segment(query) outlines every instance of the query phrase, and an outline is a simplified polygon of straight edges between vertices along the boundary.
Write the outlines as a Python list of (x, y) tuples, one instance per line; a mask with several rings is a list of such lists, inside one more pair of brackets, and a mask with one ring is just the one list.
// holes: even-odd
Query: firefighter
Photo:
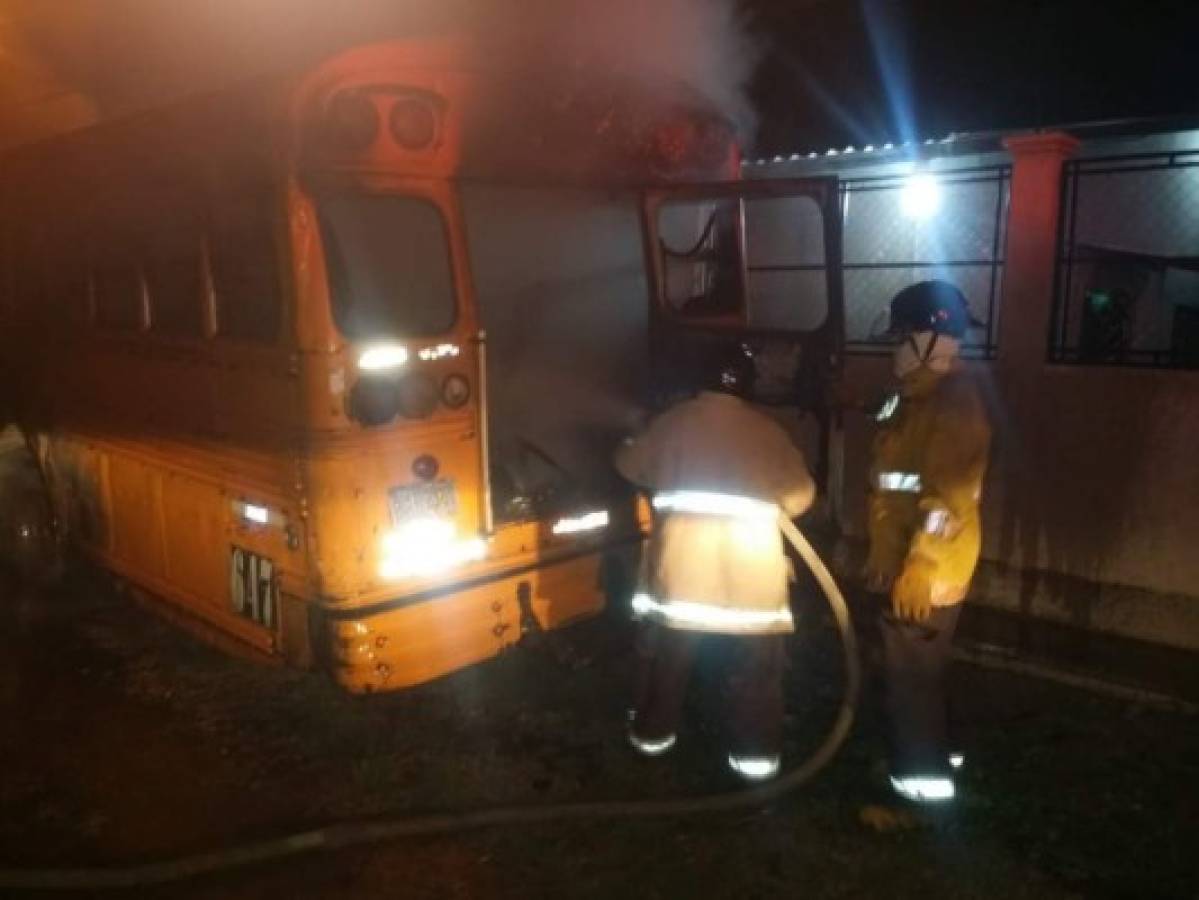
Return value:
[(901, 290), (891, 302), (889, 336), (896, 341), (893, 366), (900, 388), (876, 415), (881, 425), (874, 443), (869, 496), (869, 553), (865, 573), (867, 590), (884, 595), (880, 618), (884, 662), (885, 706), (889, 722), (891, 802), (863, 810), (864, 821), (881, 829), (915, 822), (913, 812), (926, 804), (952, 800), (955, 790), (953, 771), (961, 762), (948, 743), (944, 677), (955, 627), (979, 557), (981, 539), (979, 505), (992, 432), (979, 391), (959, 360), (960, 344), (971, 322), (965, 298), (955, 286), (943, 281), (925, 281)]
[(740, 346), (726, 353), (706, 381), (705, 389), (656, 418), (641, 436), (626, 443), (615, 462), (624, 477), (651, 495), (654, 524), (643, 567), (644, 576), (632, 603), (640, 625), (638, 643), (640, 674), (628, 735), (634, 749), (650, 757), (667, 752), (675, 743), (687, 681), (702, 636), (712, 634), (731, 635), (729, 766), (743, 779), (760, 780), (773, 776), (780, 766), (786, 636), (794, 630), (788, 590), (789, 565), (777, 525), (780, 513), (796, 518), (812, 504), (815, 487), (803, 457), (783, 429), (747, 403), (754, 381), (754, 362)]

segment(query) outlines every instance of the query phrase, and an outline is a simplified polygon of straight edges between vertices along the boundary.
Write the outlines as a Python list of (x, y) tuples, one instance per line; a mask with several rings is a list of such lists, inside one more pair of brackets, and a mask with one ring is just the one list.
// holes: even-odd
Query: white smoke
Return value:
[(734, 1), (730, 0), (522, 0), (520, 15), (512, 15), (511, 6), (503, 3), (489, 12), (496, 20), (483, 19), (487, 28), (480, 30), (484, 52), (490, 49), (523, 61), (533, 60), (552, 69), (568, 69), (595, 78), (638, 84), (648, 93), (666, 96), (682, 87), (712, 106), (736, 125), (743, 139), (751, 137), (756, 119), (746, 89), (762, 55)]
[(30, 42), (28, 31), (28, 19), (0, 9), (0, 146), (23, 143), (53, 132), (87, 126), (97, 121), (97, 111), (92, 100), (64, 80)]
[(680, 84), (715, 106), (749, 136), (754, 120), (744, 89), (759, 57), (732, 0), (365, 0), (336, 4), (323, 0), (207, 0), (189, 3), (158, 0), (107, 0), (103, 3), (68, 0), (0, 0), (0, 145), (10, 145), (89, 123), (97, 116), (116, 116), (272, 72), (306, 66), (351, 44), (439, 32), (472, 34), (481, 53), (518, 60), (524, 65), (569, 66), (592, 77), (632, 81), (659, 92)]
[(101, 118), (116, 117), (267, 74), (305, 67), (347, 46), (408, 34), (421, 34), (451, 26), (471, 0), (361, 0), (338, 5), (322, 0), (108, 0), (82, 3), (77, 0), (0, 0), (0, 145), (10, 145), (89, 123), (88, 115), (68, 115), (53, 106), (55, 97), (75, 97)]

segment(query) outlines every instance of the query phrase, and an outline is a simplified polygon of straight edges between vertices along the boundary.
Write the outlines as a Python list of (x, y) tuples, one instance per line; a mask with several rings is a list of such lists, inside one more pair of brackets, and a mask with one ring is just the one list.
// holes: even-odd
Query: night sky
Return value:
[(940, 137), (947, 133), (1038, 126), (1095, 120), (1199, 113), (1199, 2), (1174, 0), (1104, 3), (1075, 0), (743, 0), (766, 54), (752, 87), (762, 116), (757, 151), (774, 153), (911, 138)]

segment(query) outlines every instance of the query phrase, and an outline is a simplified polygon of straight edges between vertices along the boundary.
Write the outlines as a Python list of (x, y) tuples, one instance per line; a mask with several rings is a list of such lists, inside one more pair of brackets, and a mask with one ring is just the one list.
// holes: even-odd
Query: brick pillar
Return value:
[(1000, 317), (999, 354), (1001, 364), (1013, 365), (1026, 372), (1038, 369), (1046, 361), (1054, 286), (1056, 248), (1061, 196), (1062, 165), (1077, 149), (1078, 141), (1068, 134), (1057, 132), (1006, 138), (1003, 144), (1013, 158), (1005, 270)]

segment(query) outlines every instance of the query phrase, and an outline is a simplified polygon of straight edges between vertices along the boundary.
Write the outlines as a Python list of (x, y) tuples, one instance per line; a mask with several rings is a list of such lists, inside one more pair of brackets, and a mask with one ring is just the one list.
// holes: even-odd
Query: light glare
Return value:
[(653, 508), (663, 511), (722, 516), (741, 519), (776, 521), (780, 512), (775, 504), (749, 497), (701, 491), (675, 491), (659, 493), (653, 499)]
[(433, 518), (424, 518), (411, 521), (388, 533), (382, 538), (382, 552), (379, 571), (382, 578), (396, 578), (437, 575), (469, 562), (479, 561), (486, 556), (486, 544), (481, 538), (459, 539), (452, 521)]
[(418, 354), (419, 358), (423, 361), (432, 361), (447, 357), (457, 357), (460, 353), (460, 347), (454, 344), (448, 343), (443, 343), (434, 347), (430, 347), (421, 349)]
[(390, 344), (384, 344), (371, 347), (363, 351), (359, 357), (358, 366), (361, 371), (385, 371), (403, 366), (408, 361), (408, 352), (406, 348), (400, 345)]
[(676, 742), (678, 735), (672, 735), (659, 740), (648, 740), (642, 739), (631, 733), (628, 736), (631, 745), (639, 752), (647, 756), (658, 756), (670, 750)]
[(265, 507), (255, 505), (247, 503), (243, 507), (243, 514), (246, 519), (261, 524), (267, 524), (269, 520), (269, 510)]
[(888, 492), (921, 493), (922, 489), (922, 480), (920, 474), (900, 471), (884, 471), (878, 473), (877, 481), (878, 491)]
[(955, 787), (952, 779), (945, 777), (927, 776), (899, 777), (891, 776), (891, 783), (896, 792), (905, 798), (917, 802), (936, 802), (952, 800), (955, 795)]
[(746, 779), (759, 780), (769, 778), (777, 773), (780, 765), (779, 757), (741, 757), (730, 755), (728, 761), (731, 768), (737, 773)]
[(261, 525), (270, 524), (271, 516), (269, 508), (265, 506), (248, 502), (235, 500), (232, 505), (235, 514), (246, 521)]
[(609, 513), (605, 510), (591, 512), (577, 517), (564, 517), (554, 524), (552, 531), (555, 535), (573, 534), (606, 528), (609, 524)]
[(636, 617), (656, 615), (683, 625), (715, 628), (720, 627), (743, 628), (793, 624), (793, 619), (789, 606), (774, 610), (746, 609), (719, 606), (688, 601), (670, 600), (659, 601), (645, 593), (636, 593), (632, 600), (632, 608)]
[(940, 210), (942, 199), (942, 191), (938, 182), (931, 174), (917, 174), (910, 177), (901, 192), (900, 203), (904, 215), (914, 220), (928, 220)]

